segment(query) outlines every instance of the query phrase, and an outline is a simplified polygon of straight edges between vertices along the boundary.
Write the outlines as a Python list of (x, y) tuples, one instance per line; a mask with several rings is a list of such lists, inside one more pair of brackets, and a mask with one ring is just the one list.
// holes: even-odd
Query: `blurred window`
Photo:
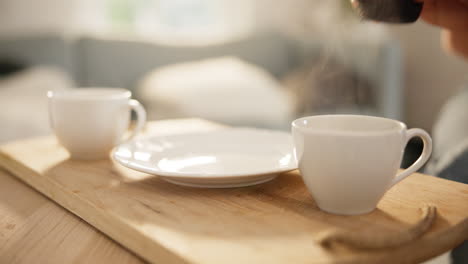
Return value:
[(203, 44), (222, 41), (242, 36), (252, 31), (254, 27), (254, 0), (209, 0), (106, 0), (104, 15), (107, 19), (107, 23), (106, 31), (118, 34), (135, 34), (172, 43), (182, 43)]

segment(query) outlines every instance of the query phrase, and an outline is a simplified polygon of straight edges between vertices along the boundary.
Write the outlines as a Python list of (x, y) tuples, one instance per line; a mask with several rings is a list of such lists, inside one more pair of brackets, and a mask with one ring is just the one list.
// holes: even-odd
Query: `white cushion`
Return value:
[(264, 70), (234, 57), (222, 57), (199, 61), (172, 65), (157, 69), (146, 76), (137, 91), (137, 95), (143, 102), (147, 108), (150, 119), (156, 119), (182, 117), (198, 117), (234, 125), (248, 125), (261, 127), (280, 128), (288, 127), (292, 118), (293, 108), (292, 98), (273, 76)]

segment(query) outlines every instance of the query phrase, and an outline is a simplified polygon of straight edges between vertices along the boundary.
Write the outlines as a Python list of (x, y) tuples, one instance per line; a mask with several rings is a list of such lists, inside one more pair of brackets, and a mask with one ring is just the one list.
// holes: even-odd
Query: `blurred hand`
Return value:
[(450, 52), (461, 55), (468, 59), (468, 0), (416, 0), (420, 2), (424, 2), (424, 7), (422, 13), (422, 19), (431, 24), (439, 26), (443, 28), (442, 37), (442, 41), (444, 48)]

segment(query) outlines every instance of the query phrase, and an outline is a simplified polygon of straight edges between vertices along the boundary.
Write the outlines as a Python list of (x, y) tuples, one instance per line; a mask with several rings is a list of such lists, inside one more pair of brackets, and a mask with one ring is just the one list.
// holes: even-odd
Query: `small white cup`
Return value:
[[(346, 215), (354, 215), (367, 213), (373, 211), (386, 191), (399, 182), (422, 167), (429, 158), (432, 150), (432, 140), (428, 133), (420, 129), (408, 129), (404, 123), (389, 119), (376, 117), (353, 115), (325, 115), (301, 118), (292, 122), (292, 130), (295, 146), (295, 155), (303, 180), (311, 193), (320, 209), (330, 213)], [(414, 137), (421, 137), (424, 143), (424, 149), (418, 160), (407, 169), (397, 174), (407, 142)]]
[[(146, 113), (144, 109), (138, 101), (131, 99), (131, 92), (125, 89), (113, 88), (80, 88), (66, 91), (50, 91), (47, 93), (49, 104), (49, 112), (51, 125), (59, 141), (68, 151), (72, 159), (92, 160), (109, 158), (109, 154), (113, 147), (120, 143), (131, 139), (141, 131), (145, 124), (146, 120)], [(122, 139), (129, 126), (131, 109), (135, 111), (137, 118), (136, 125), (128, 138)]]

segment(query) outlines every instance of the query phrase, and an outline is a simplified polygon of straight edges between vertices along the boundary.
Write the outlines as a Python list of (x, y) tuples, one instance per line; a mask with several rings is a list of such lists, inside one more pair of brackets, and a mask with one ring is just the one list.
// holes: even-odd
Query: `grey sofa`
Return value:
[[(29, 65), (51, 65), (61, 67), (72, 76), (78, 86), (90, 86), (121, 87), (133, 89), (138, 85), (138, 81), (147, 73), (157, 67), (184, 61), (190, 61), (199, 59), (229, 55), (236, 56), (261, 67), (265, 69), (273, 75), (280, 78), (312, 56), (317, 55), (321, 49), (319, 43), (305, 47), (292, 39), (278, 33), (265, 32), (254, 35), (247, 38), (217, 45), (203, 46), (189, 46), (185, 45), (171, 46), (160, 44), (146, 40), (101, 38), (90, 36), (70, 37), (56, 34), (16, 37), (12, 36), (0, 38), (0, 58), (8, 58), (21, 61)], [(376, 88), (377, 104), (372, 114), (402, 120), (404, 111), (402, 100), (402, 65), (399, 44), (394, 42), (387, 42), (379, 48), (378, 57), (375, 61), (375, 72), (371, 74)], [(362, 50), (366, 47), (357, 47)]]

